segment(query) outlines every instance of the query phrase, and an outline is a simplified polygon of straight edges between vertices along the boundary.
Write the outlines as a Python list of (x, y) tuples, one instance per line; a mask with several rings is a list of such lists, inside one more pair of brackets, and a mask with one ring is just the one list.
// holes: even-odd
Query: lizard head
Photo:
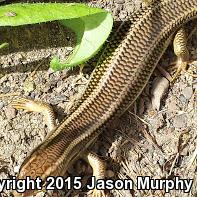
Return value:
[[(37, 148), (35, 152), (34, 150), (24, 161), (21, 166), (19, 173), (17, 177), (17, 181), (21, 181), (26, 182), (23, 187), (26, 187), (24, 192), (18, 188), (17, 187), (17, 191), (14, 191), (13, 194), (16, 197), (26, 197), (34, 195), (39, 192), (44, 191), (43, 187), (44, 187), (46, 182), (46, 178), (49, 176), (59, 176), (59, 171), (57, 166), (57, 169), (55, 164), (54, 166), (55, 161), (52, 159), (55, 159), (49, 156), (46, 151), (43, 151)], [(38, 186), (33, 189), (32, 188), (32, 184), (29, 184), (31, 189), (27, 189), (28, 183), (32, 182), (35, 186)]]

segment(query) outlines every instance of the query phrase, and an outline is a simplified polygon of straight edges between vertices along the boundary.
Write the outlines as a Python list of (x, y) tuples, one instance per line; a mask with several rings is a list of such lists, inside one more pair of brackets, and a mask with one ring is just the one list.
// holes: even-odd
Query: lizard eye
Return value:
[(34, 177), (36, 175), (35, 170), (31, 170), (29, 173), (30, 177)]

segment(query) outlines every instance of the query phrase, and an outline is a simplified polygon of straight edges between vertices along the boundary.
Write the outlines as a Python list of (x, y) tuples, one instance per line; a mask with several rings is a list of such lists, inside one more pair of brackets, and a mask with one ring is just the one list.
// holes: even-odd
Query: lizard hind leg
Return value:
[(180, 73), (181, 71), (185, 72), (190, 75), (194, 77), (197, 77), (197, 75), (193, 74), (189, 71), (187, 71), (187, 66), (189, 62), (189, 52), (187, 48), (187, 36), (185, 31), (184, 28), (181, 28), (176, 34), (174, 38), (173, 45), (175, 55), (179, 58), (178, 59), (176, 65), (178, 66), (177, 70), (174, 76), (172, 81), (174, 81)]
[(17, 109), (23, 109), (29, 111), (38, 112), (43, 114), (46, 121), (46, 123), (50, 131), (51, 131), (56, 127), (55, 116), (54, 112), (52, 108), (49, 104), (43, 102), (31, 100), (32, 99), (20, 98), (19, 98), (11, 102), (12, 107), (13, 107)]
[[(94, 176), (96, 180), (101, 179), (105, 179), (105, 170), (106, 172), (105, 162), (102, 160), (95, 154), (91, 152), (89, 152), (85, 154), (85, 160), (89, 163), (93, 170), (93, 176)], [(95, 188), (92, 192), (92, 197), (109, 197), (109, 194), (106, 194), (104, 190), (99, 190)]]

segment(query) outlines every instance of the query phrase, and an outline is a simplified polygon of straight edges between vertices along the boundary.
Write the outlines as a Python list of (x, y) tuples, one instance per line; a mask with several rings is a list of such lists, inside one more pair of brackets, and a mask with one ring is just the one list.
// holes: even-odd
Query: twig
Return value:
[(149, 126), (151, 126), (150, 123), (146, 122), (146, 121), (135, 114), (133, 112), (129, 111), (129, 113), (138, 119), (142, 122)]
[(16, 93), (12, 93), (0, 94), (0, 98), (5, 97), (18, 96), (20, 95), (20, 92), (14, 92)]
[(170, 171), (168, 175), (168, 178), (172, 173), (172, 171), (178, 158), (180, 154), (178, 152), (175, 157), (171, 166)]
[(193, 163), (197, 156), (197, 145), (196, 148), (191, 158), (187, 167), (187, 169), (189, 169)]

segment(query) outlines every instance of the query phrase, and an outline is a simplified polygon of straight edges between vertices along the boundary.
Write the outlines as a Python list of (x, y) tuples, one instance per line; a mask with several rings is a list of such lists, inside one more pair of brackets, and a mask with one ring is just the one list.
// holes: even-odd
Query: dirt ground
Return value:
[[(136, 180), (138, 176), (149, 176), (155, 179), (172, 179), (176, 176), (187, 179), (194, 179), (192, 189), (188, 194), (178, 190), (173, 190), (166, 194), (163, 190), (111, 190), (111, 196), (125, 196), (129, 197), (138, 196), (179, 196), (183, 197), (190, 196), (197, 196), (197, 126), (196, 99), (197, 79), (183, 72), (173, 84), (169, 84), (166, 74), (161, 68), (170, 72), (170, 64), (176, 61), (176, 57), (173, 53), (172, 46), (170, 46), (159, 63), (159, 67), (155, 71), (145, 89), (132, 107), (100, 136), (93, 148), (107, 162), (107, 177), (112, 178), (131, 179)], [(9, 178), (15, 175), (18, 171), (22, 162), (28, 153), (42, 141), (48, 132), (48, 130), (41, 114), (33, 113), (27, 113), (22, 110), (18, 111), (11, 107), (10, 103), (19, 96), (26, 97), (47, 102), (52, 105), (57, 116), (57, 123), (61, 121), (69, 112), (71, 108), (80, 96), (89, 80), (90, 74), (93, 68), (89, 67), (85, 67), (83, 71), (83, 75), (79, 75), (79, 68), (55, 72), (49, 68), (50, 57), (57, 53), (61, 58), (65, 58), (72, 50), (75, 41), (73, 33), (54, 22), (53, 23), (41, 24), (34, 26), (17, 27), (13, 28), (1, 27), (0, 32), (0, 37), (1, 43), (6, 41), (10, 43), (10, 47), (0, 52), (0, 64), (1, 68), (0, 79), (0, 179)], [(84, 2), (96, 6), (111, 10), (116, 21), (122, 21), (127, 20), (129, 15), (142, 6), (142, 0), (101, 0), (97, 1), (68, 1), (71, 2)], [(191, 61), (189, 68), (196, 68), (197, 64), (197, 30), (189, 37), (188, 46)], [(91, 174), (91, 170), (86, 163), (81, 160), (68, 172), (73, 175), (84, 175), (84, 185)], [(88, 196), (87, 191), (71, 191), (65, 193), (62, 191), (58, 192), (58, 196)], [(186, 27), (190, 32), (194, 27), (196, 22), (190, 22)], [(11, 196), (11, 192), (6, 190), (0, 195), (5, 196)], [(55, 2), (69, 2), (60, 0)], [(164, 91), (164, 98), (160, 97), (163, 93)], [(41, 1), (44, 2), (52, 2), (54, 1)], [(27, 2), (36, 2), (30, 0)], [(11, 1), (14, 3), (18, 1)]]

